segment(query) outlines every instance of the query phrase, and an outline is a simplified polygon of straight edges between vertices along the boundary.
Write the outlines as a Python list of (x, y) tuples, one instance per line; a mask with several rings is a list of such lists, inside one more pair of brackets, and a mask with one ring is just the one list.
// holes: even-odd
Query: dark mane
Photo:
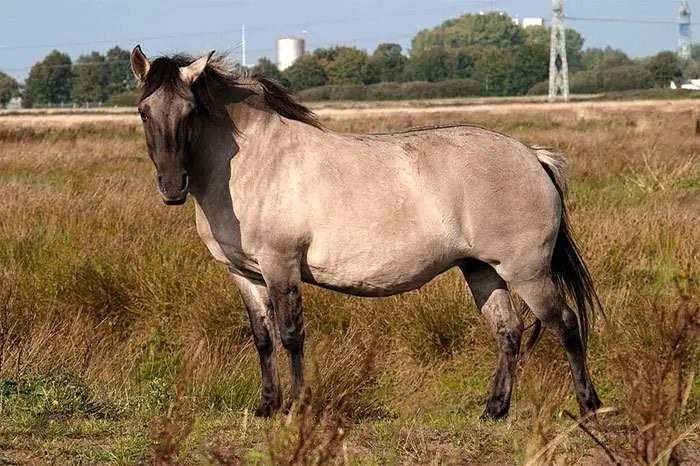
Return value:
[[(296, 101), (289, 90), (280, 83), (268, 78), (255, 74), (251, 75), (235, 71), (228, 63), (227, 56), (216, 56), (211, 59), (200, 78), (190, 87), (198, 110), (215, 115), (221, 113), (222, 105), (215, 102), (213, 95), (220, 95), (222, 91), (238, 91), (244, 88), (262, 97), (267, 107), (285, 118), (302, 122), (321, 129), (322, 125), (312, 110)], [(168, 57), (159, 57), (152, 61), (149, 71), (143, 84), (140, 102), (162, 87), (169, 92), (174, 92), (184, 98), (191, 98), (186, 86), (179, 77), (179, 68), (190, 64), (196, 59), (190, 56), (180, 54)]]
[(323, 127), (315, 113), (312, 110), (296, 101), (289, 90), (282, 84), (274, 80), (258, 75), (252, 75), (251, 79), (259, 84), (262, 89), (265, 102), (267, 106), (286, 118), (302, 122), (318, 128), (323, 129)]

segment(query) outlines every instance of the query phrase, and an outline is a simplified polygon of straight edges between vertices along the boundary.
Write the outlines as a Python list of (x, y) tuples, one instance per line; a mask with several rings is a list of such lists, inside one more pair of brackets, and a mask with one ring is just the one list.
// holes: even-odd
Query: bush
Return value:
[[(581, 94), (585, 94), (644, 89), (649, 89), (654, 87), (654, 79), (647, 67), (637, 64), (626, 65), (610, 68), (600, 68), (573, 73), (570, 77), (570, 89), (572, 93)], [(548, 81), (543, 81), (532, 86), (528, 92), (529, 95), (538, 95), (547, 94), (548, 90)]]
[(530, 88), (527, 93), (529, 95), (547, 95), (549, 91), (549, 85), (548, 81), (542, 81), (537, 83)]
[(480, 82), (470, 79), (456, 79), (432, 83), (423, 81), (406, 82), (406, 83), (387, 82), (370, 85), (328, 85), (307, 89), (298, 93), (298, 97), (304, 101), (343, 100), (363, 101), (417, 99), (466, 97), (473, 96), (481, 96), (485, 94), (484, 86)]
[(96, 400), (86, 381), (78, 375), (67, 373), (58, 373), (15, 380), (8, 378), (0, 379), (0, 396), (3, 400), (2, 407), (6, 416), (23, 417), (30, 422), (39, 422), (45, 419), (67, 417), (78, 415), (97, 417), (109, 417), (115, 414), (112, 408)]
[(619, 67), (575, 73), (572, 77), (570, 82), (572, 91), (576, 93), (588, 93), (616, 91), (620, 91), (634, 89), (644, 89), (654, 87), (653, 77), (646, 67), (638, 65), (625, 65)]
[(113, 95), (106, 101), (105, 105), (107, 106), (128, 107), (132, 107), (137, 105), (139, 101), (139, 91), (133, 90), (135, 91), (128, 91), (120, 93)]

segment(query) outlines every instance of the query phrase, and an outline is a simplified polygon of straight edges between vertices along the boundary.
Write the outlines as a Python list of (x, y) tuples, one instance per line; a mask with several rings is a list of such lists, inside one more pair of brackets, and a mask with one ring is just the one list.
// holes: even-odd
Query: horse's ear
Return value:
[(140, 45), (136, 45), (132, 51), (130, 56), (130, 60), (132, 71), (139, 84), (143, 84), (146, 76), (150, 68), (150, 63), (149, 61), (141, 49)]
[(189, 65), (188, 66), (180, 67), (180, 77), (185, 83), (190, 84), (197, 80), (204, 70), (215, 52), (216, 51), (212, 50), (208, 54), (201, 57), (196, 60)]

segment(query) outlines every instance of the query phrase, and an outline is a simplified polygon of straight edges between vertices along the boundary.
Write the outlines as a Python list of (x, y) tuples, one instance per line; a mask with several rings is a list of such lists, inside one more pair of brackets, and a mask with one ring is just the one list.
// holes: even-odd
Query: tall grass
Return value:
[[(520, 370), (510, 419), (497, 424), (478, 421), (495, 365), (496, 347), (459, 274), (448, 273), (418, 291), (380, 301), (354, 298), (305, 286), (304, 290), (310, 391), (304, 403), (289, 415), (262, 422), (249, 416), (259, 395), (258, 364), (242, 302), (223, 269), (213, 262), (196, 235), (191, 207), (165, 208), (158, 198), (139, 126), (125, 118), (110, 125), (87, 123), (16, 128), (0, 123), (0, 452), (0, 459), (42, 462), (198, 462), (299, 464), (311, 462), (394, 463), (433, 462), (511, 464), (532, 458), (541, 451), (540, 461), (571, 463), (582, 457), (608, 461), (591, 433), (622, 463), (667, 464), (699, 456), (698, 314), (700, 175), (697, 164), (700, 139), (684, 113), (655, 111), (653, 107), (609, 109), (560, 108), (546, 113), (526, 108), (510, 112), (397, 113), (390, 118), (363, 114), (327, 123), (340, 131), (382, 131), (455, 120), (495, 127), (532, 143), (560, 148), (569, 154), (572, 181), (570, 197), (572, 223), (603, 300), (608, 320), (599, 322), (590, 345), (590, 366), (605, 406), (616, 410), (586, 424), (588, 434), (562, 413), (576, 410), (563, 352), (546, 336)], [(279, 352), (280, 366), (286, 370), (285, 355)]]

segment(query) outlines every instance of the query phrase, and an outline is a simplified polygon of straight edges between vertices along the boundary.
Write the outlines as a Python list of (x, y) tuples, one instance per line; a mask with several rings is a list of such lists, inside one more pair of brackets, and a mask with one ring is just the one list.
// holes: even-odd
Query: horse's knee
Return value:
[(262, 356), (266, 356), (272, 353), (275, 344), (273, 335), (274, 335), (270, 320), (266, 311), (266, 309), (258, 309), (247, 307), (247, 310), (250, 321), (253, 338), (253, 341), (258, 352)]
[(276, 294), (276, 316), (280, 339), (284, 348), (291, 352), (296, 352), (303, 348), (305, 336), (300, 290), (298, 286), (293, 286)]
[(305, 332), (302, 325), (301, 327), (295, 326), (289, 327), (281, 324), (280, 329), (280, 339), (283, 347), (290, 352), (296, 352), (302, 350), (305, 338)]
[(274, 342), (269, 334), (259, 335), (254, 333), (253, 338), (255, 346), (258, 352), (262, 356), (268, 356), (273, 352), (274, 348)]

